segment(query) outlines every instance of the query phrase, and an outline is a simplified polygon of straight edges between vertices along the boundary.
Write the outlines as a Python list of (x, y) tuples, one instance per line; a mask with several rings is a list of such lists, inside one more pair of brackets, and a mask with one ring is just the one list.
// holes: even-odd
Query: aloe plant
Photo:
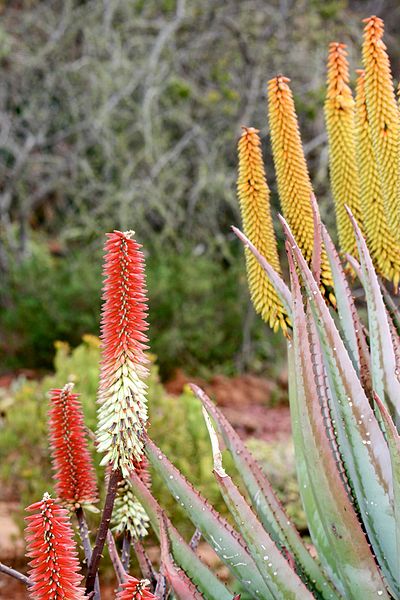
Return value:
[[(146, 383), (146, 306), (143, 257), (131, 232), (109, 234), (106, 249), (102, 345), (103, 352), (97, 449), (105, 454), (101, 463), (108, 466), (108, 490), (93, 552), (82, 508), (97, 499), (81, 413), (71, 386), (52, 392), (58, 406), (52, 410), (52, 445), (60, 500), (74, 508), (85, 544), (87, 564), (86, 594), (99, 600), (98, 566), (106, 540), (120, 586), (117, 598), (176, 598), (182, 600), (232, 600), (239, 586), (251, 598), (263, 600), (345, 600), (400, 599), (400, 314), (377, 274), (399, 285), (398, 237), (398, 134), (400, 123), (386, 51), (382, 41), (383, 23), (373, 16), (366, 23), (363, 52), (365, 72), (359, 80), (357, 102), (352, 101), (344, 46), (336, 43), (330, 46), (326, 115), (330, 142), (333, 191), (343, 256), (342, 260), (320, 218), (306, 164), (288, 79), (280, 75), (269, 82), (270, 121), (274, 160), (284, 217), (280, 218), (286, 242), (290, 288), (282, 278), (269, 203), (269, 194), (257, 130), (245, 127), (239, 143), (238, 189), (244, 232), (232, 228), (245, 247), (250, 293), (257, 312), (276, 331), (281, 328), (287, 340), (290, 409), (299, 488), (315, 553), (311, 553), (283, 508), (264, 473), (221, 412), (198, 386), (190, 386), (202, 405), (211, 443), (215, 477), (231, 518), (223, 518), (184, 477), (149, 437), (147, 426)], [(67, 512), (47, 496), (33, 507), (44, 514), (28, 518), (30, 523), (45, 518), (46, 524), (26, 530), (33, 560), (29, 579), (0, 563), (0, 570), (26, 583), (33, 598), (84, 597)], [(190, 544), (183, 539), (151, 493), (147, 461), (196, 528)], [(196, 554), (196, 546), (200, 533), (229, 569), (231, 577), (226, 587)], [(149, 561), (139, 539), (150, 525), (160, 540), (161, 564), (158, 574)], [(367, 323), (358, 314), (348, 278), (357, 276), (364, 290), (367, 310)], [(128, 574), (131, 541), (144, 577), (141, 581)], [(54, 516), (61, 515), (67, 544), (52, 535), (43, 537), (43, 528), (59, 532)], [(112, 516), (114, 530), (125, 535), (121, 562), (109, 527)], [(236, 471), (233, 477), (225, 471), (222, 447), (231, 455)], [(44, 558), (47, 552), (53, 562), (50, 579)], [(62, 573), (60, 556), (69, 569)]]
[[(271, 599), (338, 598), (355, 599), (400, 598), (400, 436), (400, 361), (399, 312), (377, 274), (398, 285), (400, 249), (395, 225), (400, 205), (394, 191), (399, 184), (398, 144), (399, 110), (395, 104), (392, 77), (383, 37), (383, 23), (377, 16), (366, 20), (363, 48), (364, 71), (360, 72), (355, 103), (349, 84), (348, 66), (344, 44), (331, 44), (328, 62), (328, 90), (325, 108), (329, 139), (331, 175), (343, 262), (319, 216), (303, 152), (293, 99), (287, 78), (279, 76), (270, 81), (268, 87), (272, 148), (282, 209), (287, 221), (282, 217), (290, 275), (290, 289), (282, 278), (269, 204), (269, 193), (257, 129), (245, 127), (240, 139), (238, 189), (244, 234), (233, 228), (245, 247), (250, 293), (256, 310), (275, 332), (281, 328), (287, 339), (290, 409), (300, 492), (317, 558), (313, 558), (279, 502), (264, 474), (220, 411), (198, 387), (191, 387), (202, 404), (212, 444), (214, 473), (235, 527), (218, 515), (148, 438), (143, 445), (148, 459), (168, 489), (250, 597)], [(171, 535), (171, 554), (207, 600), (222, 597), (202, 578), (196, 577), (196, 564), (183, 558), (169, 525), (162, 527), (162, 535)], [(357, 275), (364, 290), (367, 309), (367, 325), (358, 314), (348, 278)], [(230, 452), (241, 480), (238, 486), (223, 467), (221, 444)], [(147, 511), (149, 501), (136, 490)], [(178, 597), (192, 597), (189, 588)]]
[[(211, 438), (215, 476), (236, 527), (222, 518), (192, 487), (150, 439), (145, 439), (144, 448), (149, 461), (168, 489), (247, 593), (254, 598), (272, 599), (343, 598), (349, 599), (400, 598), (399, 539), (400, 439), (396, 425), (400, 402), (394, 391), (399, 384), (395, 364), (400, 342), (385, 304), (366, 244), (354, 219), (350, 216), (360, 259), (359, 270), (365, 290), (370, 327), (368, 344), (350, 292), (345, 273), (326, 230), (320, 223), (319, 241), (325, 244), (338, 300), (337, 314), (326, 304), (318, 276), (307, 264), (286, 222), (282, 219), (286, 240), (291, 282), (290, 289), (242, 233), (235, 231), (265, 270), (288, 314), (292, 327), (288, 348), (291, 415), (300, 492), (317, 558), (313, 558), (279, 502), (268, 481), (246, 447), (219, 410), (196, 385), (191, 388), (202, 403)], [(198, 577), (195, 558), (183, 557), (170, 524), (164, 524), (162, 530), (171, 540), (171, 554), (205, 599), (229, 597), (213, 587), (213, 575)], [(222, 444), (230, 452), (241, 479), (240, 488), (224, 468), (220, 448)], [(135, 478), (132, 484), (138, 497), (151, 516), (150, 499)], [(178, 597), (191, 599), (189, 588)]]

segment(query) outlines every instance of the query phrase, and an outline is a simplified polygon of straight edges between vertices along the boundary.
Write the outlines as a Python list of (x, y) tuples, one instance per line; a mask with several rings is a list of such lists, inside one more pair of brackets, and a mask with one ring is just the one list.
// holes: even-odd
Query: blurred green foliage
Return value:
[[(208, 255), (197, 255), (187, 247), (180, 253), (168, 249), (162, 254), (150, 253), (147, 258), (147, 278), (149, 297), (150, 347), (157, 357), (163, 379), (168, 378), (176, 368), (183, 368), (187, 373), (207, 376), (212, 372), (231, 374), (241, 368), (250, 367), (257, 371), (266, 359), (283, 352), (284, 344), (278, 336), (265, 336), (266, 328), (249, 307), (244, 262), (238, 258), (233, 264), (217, 261)], [(21, 367), (51, 369), (54, 352), (54, 340), (66, 341), (75, 347), (85, 333), (98, 334), (101, 303), (101, 278), (102, 251), (99, 241), (77, 249), (73, 244), (69, 250), (61, 249), (56, 256), (39, 236), (35, 236), (29, 243), (27, 256), (18, 261), (11, 257), (8, 270), (0, 280), (0, 297), (3, 308), (0, 312), (0, 362), (3, 370)], [(242, 314), (251, 311), (247, 324), (243, 322)], [(251, 344), (244, 345), (245, 336), (251, 336)]]
[(35, 239), (30, 242), (27, 256), (18, 261), (10, 260), (10, 267), (1, 279), (0, 292), (3, 308), (0, 315), (0, 362), (4, 368), (13, 368), (21, 366), (48, 369), (52, 365), (55, 340), (65, 340), (74, 345), (78, 344), (83, 334), (89, 332), (97, 333), (101, 299), (100, 289), (101, 283), (101, 253), (90, 248), (82, 248), (70, 252), (67, 257), (53, 256), (46, 245)]
[[(4, 416), (1, 421), (0, 450), (0, 480), (2, 495), (14, 500), (19, 499), (23, 507), (37, 500), (44, 492), (53, 490), (47, 431), (48, 391), (55, 387), (61, 387), (68, 381), (74, 382), (76, 391), (80, 393), (86, 424), (93, 431), (96, 426), (96, 400), (100, 354), (98, 337), (87, 335), (79, 346), (72, 350), (64, 343), (58, 342), (54, 366), (55, 373), (45, 377), (40, 381), (28, 381), (23, 378), (15, 381), (10, 389), (0, 391), (0, 411)], [(220, 493), (212, 472), (213, 466), (209, 437), (202, 416), (200, 404), (189, 390), (178, 396), (172, 396), (166, 393), (159, 380), (157, 365), (153, 357), (148, 381), (149, 421), (149, 432), (152, 438), (181, 471), (222, 513), (226, 513)], [(258, 441), (250, 441), (250, 445), (272, 479), (294, 519), (302, 518), (296, 494), (293, 451), (282, 444), (268, 444)], [(158, 477), (153, 478), (153, 489), (155, 496), (162, 499), (162, 503), (185, 534), (191, 535), (193, 529)], [(99, 467), (100, 456), (93, 450), (100, 488), (105, 469)], [(223, 459), (228, 466), (232, 466), (227, 456)]]
[[(0, 162), (0, 357), (3, 367), (50, 367), (54, 340), (63, 338), (75, 346), (84, 332), (98, 332), (101, 246), (104, 231), (134, 229), (148, 254), (152, 347), (158, 356), (162, 378), (180, 366), (195, 372), (263, 368), (275, 349), (272, 333), (261, 343), (261, 323), (249, 317), (240, 244), (230, 235), (230, 225), (240, 223), (235, 190), (236, 168), (236, 142), (242, 125), (261, 128), (267, 176), (272, 192), (274, 216), (278, 207), (268, 136), (265, 101), (265, 82), (279, 72), (291, 77), (307, 159), (325, 220), (329, 227), (334, 213), (328, 209), (327, 162), (322, 108), (325, 85), (325, 58), (330, 40), (347, 42), (353, 66), (359, 65), (359, 37), (362, 17), (374, 10), (374, 2), (337, 0), (230, 0), (220, 3), (209, 0), (121, 0), (104, 4), (96, 0), (12, 1), (0, 2), (0, 66), (2, 70)], [(384, 0), (379, 15), (389, 14), (386, 29), (396, 31), (399, 15), (393, 2)], [(42, 240), (58, 246), (60, 256), (51, 255)], [(400, 51), (395, 37), (390, 44), (395, 61)]]

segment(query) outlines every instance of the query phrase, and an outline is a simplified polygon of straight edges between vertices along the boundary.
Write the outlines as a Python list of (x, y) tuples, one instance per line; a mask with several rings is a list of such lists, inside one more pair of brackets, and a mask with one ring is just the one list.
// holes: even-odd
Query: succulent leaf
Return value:
[(367, 303), (371, 357), (371, 368), (373, 388), (376, 393), (387, 406), (398, 427), (400, 426), (400, 384), (399, 377), (400, 373), (397, 364), (395, 350), (393, 346), (389, 321), (378, 280), (367, 246), (356, 221), (349, 210), (350, 219), (355, 231), (363, 276), (363, 282)]
[(196, 527), (202, 532), (203, 536), (222, 560), (250, 594), (255, 598), (270, 598), (269, 590), (260, 573), (242, 538), (230, 525), (193, 487), (180, 473), (154, 443), (148, 437), (145, 444), (146, 454), (155, 471), (159, 474), (168, 488), (171, 494), (185, 511)]
[(161, 572), (166, 578), (179, 600), (204, 600), (203, 596), (196, 587), (184, 571), (176, 566), (172, 559), (170, 551), (170, 542), (168, 536), (168, 523), (163, 514), (160, 512), (159, 521), (161, 556)]
[(325, 226), (322, 226), (322, 235), (331, 269), (334, 282), (334, 288), (336, 292), (338, 316), (343, 333), (345, 343), (354, 367), (358, 375), (362, 376), (363, 370), (369, 372), (370, 360), (369, 353), (362, 327), (349, 286), (345, 273), (336, 250)]
[(330, 386), (332, 403), (331, 408), (334, 416), (339, 444), (345, 467), (360, 509), (363, 521), (380, 564), (394, 588), (397, 576), (394, 565), (396, 561), (395, 530), (393, 507), (390, 502), (392, 483), (389, 452), (381, 430), (327, 306), (295, 241), (286, 222), (282, 219), (290, 250), (294, 256), (303, 280), (317, 326)]
[(384, 426), (390, 453), (393, 478), (393, 501), (396, 518), (397, 559), (397, 572), (400, 573), (400, 437), (391, 417), (382, 401), (375, 393), (375, 401), (379, 409)]
[[(385, 586), (357, 517), (349, 491), (340, 468), (341, 464), (340, 456), (335, 456), (335, 444), (332, 422), (329, 412), (325, 412), (329, 402), (329, 389), (326, 383), (322, 354), (311, 313), (306, 317), (303, 306), (303, 299), (294, 263), (289, 253), (289, 260), (294, 302), (294, 336), (293, 340), (297, 389), (298, 414), (304, 443), (305, 453), (304, 458), (312, 491), (312, 500), (303, 494), (304, 487), (300, 489), (310, 526), (310, 531), (322, 561), (346, 597), (376, 598), (378, 594), (384, 595)], [(354, 571), (362, 573), (359, 579), (354, 577)]]
[(214, 405), (204, 391), (195, 385), (191, 384), (192, 389), (214, 421), (223, 439), (225, 445), (230, 452), (236, 467), (245, 485), (252, 502), (253, 509), (257, 514), (264, 528), (279, 547), (293, 557), (296, 570), (308, 583), (315, 582), (313, 587), (319, 592), (321, 598), (327, 599), (338, 597), (329, 580), (318, 563), (312, 558), (299, 534), (274, 492), (268, 480), (251, 454), (240, 438), (219, 409)]
[[(175, 562), (180, 565), (208, 600), (231, 600), (232, 595), (229, 591), (212, 572), (199, 558), (169, 521), (167, 520), (169, 538), (171, 543), (172, 551)], [(160, 537), (159, 520), (159, 516), (161, 508), (146, 486), (136, 473), (132, 473), (131, 479), (135, 492), (141, 503), (144, 507), (150, 519), (151, 525), (157, 536)]]
[(263, 527), (229, 476), (223, 468), (221, 455), (216, 434), (207, 411), (203, 407), (203, 412), (209, 432), (213, 448), (214, 466), (214, 473), (226, 504), (246, 542), (253, 558), (266, 584), (270, 590), (272, 598), (284, 598), (288, 600), (305, 600), (313, 598), (313, 594), (309, 591)]

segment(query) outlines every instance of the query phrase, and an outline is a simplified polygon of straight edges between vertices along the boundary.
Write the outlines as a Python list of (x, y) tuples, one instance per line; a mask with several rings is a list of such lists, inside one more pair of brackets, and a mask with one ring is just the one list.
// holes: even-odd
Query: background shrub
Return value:
[[(96, 426), (96, 401), (100, 353), (98, 337), (87, 335), (81, 344), (72, 350), (66, 343), (57, 342), (54, 366), (55, 373), (45, 377), (40, 381), (29, 381), (22, 377), (15, 381), (9, 390), (1, 390), (0, 410), (2, 414), (0, 442), (0, 480), (3, 497), (20, 501), (22, 506), (27, 506), (46, 491), (52, 492), (52, 477), (48, 446), (47, 426), (48, 392), (51, 388), (63, 386), (68, 380), (74, 382), (76, 391), (80, 393), (86, 424), (93, 431)], [(149, 415), (149, 432), (152, 438), (173, 461), (185, 476), (222, 512), (226, 510), (212, 472), (213, 465), (208, 434), (203, 420), (199, 403), (188, 389), (178, 397), (166, 393), (159, 380), (158, 369), (153, 357), (148, 383)], [(292, 444), (269, 444), (255, 440), (249, 442), (257, 457), (272, 477), (294, 519), (303, 524), (296, 485)], [(174, 499), (165, 493), (165, 488), (157, 476), (153, 478), (153, 490), (156, 497), (162, 497), (162, 503), (187, 535), (193, 533)], [(100, 455), (94, 453), (98, 478), (103, 477), (103, 469), (99, 468)], [(225, 464), (231, 464), (227, 456)]]

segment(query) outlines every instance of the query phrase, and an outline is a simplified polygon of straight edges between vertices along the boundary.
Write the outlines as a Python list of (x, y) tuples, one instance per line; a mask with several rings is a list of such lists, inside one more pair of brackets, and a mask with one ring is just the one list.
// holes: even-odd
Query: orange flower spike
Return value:
[(51, 406), (49, 414), (49, 425), (50, 441), (56, 484), (56, 491), (60, 500), (72, 507), (77, 508), (83, 504), (91, 504), (97, 502), (98, 497), (95, 472), (88, 446), (82, 409), (79, 400), (79, 395), (72, 393), (73, 384), (66, 384), (63, 389), (55, 389), (51, 391)]
[(362, 54), (365, 73), (365, 85), (366, 101), (374, 153), (378, 168), (388, 225), (395, 239), (400, 241), (399, 166), (400, 138), (400, 119), (399, 110), (396, 100), (389, 59), (383, 39), (384, 25), (382, 20), (374, 15), (365, 20), (364, 37)]
[(25, 510), (36, 513), (26, 517), (27, 525), (25, 533), (28, 549), (28, 556), (32, 559), (30, 563), (29, 577), (32, 583), (28, 589), (29, 597), (35, 600), (84, 600), (84, 591), (79, 585), (82, 578), (79, 573), (79, 564), (75, 547), (73, 530), (69, 521), (67, 510), (58, 505), (46, 492), (41, 501), (31, 505)]
[(380, 274), (387, 279), (392, 281), (396, 290), (400, 280), (400, 248), (390, 231), (384, 208), (384, 202), (378, 170), (373, 150), (371, 130), (368, 115), (365, 92), (365, 72), (359, 69), (358, 73), (356, 99), (356, 141), (358, 164), (360, 179), (363, 217), (366, 236), (368, 245), (375, 267)]
[[(239, 168), (237, 184), (237, 188), (244, 232), (249, 239), (277, 272), (281, 273), (275, 235), (270, 210), (270, 194), (266, 179), (258, 129), (243, 127), (243, 132), (238, 144)], [(276, 331), (280, 327), (287, 332), (287, 320), (283, 306), (270, 280), (250, 250), (246, 248), (245, 252), (248, 281), (251, 297), (256, 311), (270, 327)]]
[[(279, 196), (284, 215), (306, 260), (311, 264), (314, 240), (314, 230), (311, 197), (313, 191), (301, 141), (299, 128), (292, 93), (288, 84), (290, 80), (280, 74), (268, 82), (269, 123), (274, 163), (277, 179)], [(323, 288), (333, 288), (333, 282), (326, 254), (323, 250), (321, 265), (321, 280)], [(334, 297), (329, 293), (332, 302), (334, 303)]]
[(325, 103), (325, 117), (329, 143), (330, 176), (335, 207), (338, 234), (341, 251), (357, 257), (357, 245), (351, 222), (345, 209), (345, 205), (349, 206), (358, 223), (362, 228), (362, 215), (360, 205), (360, 192), (359, 175), (357, 165), (355, 137), (355, 105), (349, 83), (349, 73), (346, 48), (345, 44), (331, 43), (329, 49), (327, 86), (327, 93)]

